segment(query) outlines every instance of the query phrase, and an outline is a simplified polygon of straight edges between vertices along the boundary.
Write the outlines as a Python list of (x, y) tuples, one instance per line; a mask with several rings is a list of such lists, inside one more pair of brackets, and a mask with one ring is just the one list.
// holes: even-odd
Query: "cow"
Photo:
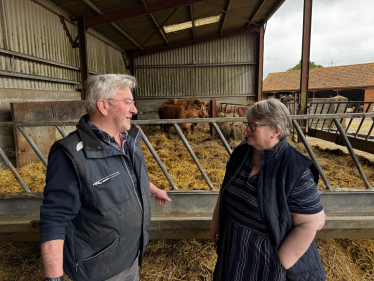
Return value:
[[(244, 117), (245, 111), (245, 107), (236, 107), (235, 110), (235, 116)], [(216, 115), (218, 116), (221, 111), (223, 113), (225, 113), (225, 106), (222, 106), (222, 110), (220, 111), (220, 107), (218, 105), (216, 108)], [(226, 113), (229, 114), (234, 113), (234, 107), (228, 107)]]
[[(170, 105), (164, 105), (160, 108), (158, 112), (160, 120), (161, 119), (183, 119), (202, 118), (209, 117), (208, 113), (206, 111), (204, 105), (199, 108), (195, 106), (190, 106), (172, 105), (168, 104)], [(187, 132), (191, 127), (192, 133), (193, 135), (194, 133), (194, 127), (198, 124), (194, 123), (182, 123), (184, 124), (179, 124), (179, 126), (182, 130)], [(161, 125), (161, 130), (165, 129), (166, 128)]]
[(184, 98), (180, 99), (173, 98), (167, 100), (164, 105), (172, 105), (191, 106), (197, 106), (195, 107), (205, 106), (205, 108), (209, 108), (209, 105), (206, 104), (206, 102), (201, 101), (197, 99), (188, 98)]

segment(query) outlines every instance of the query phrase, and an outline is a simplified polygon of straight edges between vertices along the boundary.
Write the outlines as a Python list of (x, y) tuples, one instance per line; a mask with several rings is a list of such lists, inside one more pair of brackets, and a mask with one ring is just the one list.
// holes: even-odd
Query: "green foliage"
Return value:
[[(310, 61), (309, 64), (309, 69), (318, 68), (323, 68), (323, 66), (322, 65), (318, 65), (313, 62)], [(300, 61), (297, 65), (293, 67), (288, 69), (287, 71), (301, 70), (301, 59)]]

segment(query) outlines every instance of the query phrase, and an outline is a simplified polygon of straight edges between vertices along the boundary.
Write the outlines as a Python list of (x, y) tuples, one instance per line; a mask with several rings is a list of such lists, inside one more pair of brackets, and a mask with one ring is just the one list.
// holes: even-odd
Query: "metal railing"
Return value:
[[(140, 126), (143, 125), (151, 125), (172, 124), (176, 130), (201, 173), (207, 184), (211, 190), (215, 190), (210, 180), (205, 171), (178, 125), (184, 123), (209, 123), (213, 125), (229, 155), (231, 155), (232, 152), (217, 123), (228, 122), (241, 122), (247, 120), (243, 117), (225, 117), (221, 118), (181, 119), (132, 120), (132, 124), (138, 128), (143, 135), (143, 139), (148, 148), (163, 172), (165, 176), (174, 190), (178, 189), (165, 167)], [(374, 113), (341, 113), (343, 114), (295, 115), (291, 116), (293, 124), (301, 138), (304, 145), (315, 164), (327, 189), (332, 190), (331, 186), (300, 127), (296, 121), (298, 120), (329, 119), (333, 120), (338, 129), (339, 133), (342, 137), (365, 184), (366, 188), (371, 190), (372, 188), (362, 168), (346, 134), (339, 122), (338, 118), (370, 118), (374, 119)], [(15, 127), (20, 130), (23, 135), (44, 164), (47, 165), (46, 160), (35, 144), (27, 133), (24, 127), (47, 126), (72, 126), (78, 123), (75, 121), (47, 121), (43, 122), (0, 122), (0, 127)], [(0, 150), (0, 155), (23, 188), (27, 192), (31, 192), (1, 149)], [(57, 128), (63, 137), (66, 135), (61, 128)]]
[[(246, 108), (250, 107), (252, 105), (248, 105), (238, 104), (230, 103), (222, 102), (224, 103), (220, 103), (219, 107), (219, 111), (220, 113), (224, 113), (224, 117), (226, 117), (227, 113), (228, 107), (230, 107), (230, 112), (233, 113), (233, 117), (235, 117), (236, 113), (236, 108), (238, 108), (238, 116), (239, 114), (239, 110), (240, 108), (244, 108), (244, 116), (245, 114)], [(224, 111), (223, 109), (224, 107)]]

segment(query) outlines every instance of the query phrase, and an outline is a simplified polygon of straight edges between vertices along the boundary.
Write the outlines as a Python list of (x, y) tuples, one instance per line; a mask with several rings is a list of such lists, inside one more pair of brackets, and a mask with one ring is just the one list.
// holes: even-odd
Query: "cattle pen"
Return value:
[[(176, 239), (187, 238), (208, 238), (211, 216), (218, 194), (217, 190), (213, 185), (202, 165), (178, 125), (184, 123), (210, 123), (215, 129), (228, 155), (232, 153), (231, 149), (217, 124), (224, 122), (241, 122), (246, 120), (242, 117), (228, 117), (224, 118), (189, 119), (139, 120), (132, 121), (133, 125), (140, 129), (145, 143), (173, 189), (168, 193), (173, 202), (161, 208), (152, 204), (152, 237), (157, 239), (164, 238)], [(327, 217), (327, 221), (325, 227), (318, 235), (325, 238), (373, 238), (374, 228), (374, 194), (373, 189), (352, 147), (348, 138), (339, 121), (348, 118), (374, 118), (374, 113), (344, 113), (342, 114), (292, 115), (292, 122), (310, 156), (316, 164), (325, 187), (320, 193)], [(332, 120), (340, 136), (344, 141), (348, 150), (365, 185), (365, 189), (345, 189), (333, 190), (320, 164), (313, 152), (296, 120), (313, 120), (316, 119)], [(149, 141), (141, 126), (148, 125), (159, 125), (162, 124), (172, 124), (199, 170), (210, 191), (192, 191), (178, 190), (177, 186)], [(39, 208), (42, 199), (41, 195), (28, 195), (30, 190), (1, 150), (1, 156), (25, 191), (24, 196), (20, 194), (13, 196), (9, 194), (2, 194), (1, 207), (1, 219), (0, 240), (5, 241), (37, 241), (37, 224)], [(42, 162), (46, 165), (46, 160), (30, 137), (25, 131), (24, 127), (44, 126), (63, 126), (76, 124), (76, 122), (69, 121), (61, 122), (47, 122), (28, 123), (2, 122), (0, 126), (13, 126), (19, 129)], [(368, 138), (366, 145), (373, 146), (372, 140)], [(60, 127), (60, 131), (63, 137), (64, 133)], [(374, 128), (372, 124), (370, 131)]]

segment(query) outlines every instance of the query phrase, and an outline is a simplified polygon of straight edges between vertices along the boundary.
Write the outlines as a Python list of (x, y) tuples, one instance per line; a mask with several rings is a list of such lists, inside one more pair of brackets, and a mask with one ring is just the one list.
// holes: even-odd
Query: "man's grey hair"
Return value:
[(105, 74), (103, 75), (99, 75), (91, 76), (86, 83), (86, 101), (85, 105), (87, 114), (91, 115), (95, 113), (97, 108), (97, 101), (100, 99), (105, 99), (109, 101), (113, 105), (113, 101), (109, 100), (115, 97), (117, 88), (121, 89), (128, 88), (132, 91), (136, 86), (136, 78), (130, 75), (124, 74)]
[(281, 140), (289, 135), (292, 124), (291, 116), (288, 109), (283, 103), (278, 100), (274, 99), (270, 99), (268, 100), (263, 100), (256, 103), (252, 106), (247, 109), (246, 116), (247, 119), (253, 121), (264, 120), (265, 123), (269, 125), (273, 128), (277, 127), (277, 128), (281, 129), (281, 134), (277, 137)]

